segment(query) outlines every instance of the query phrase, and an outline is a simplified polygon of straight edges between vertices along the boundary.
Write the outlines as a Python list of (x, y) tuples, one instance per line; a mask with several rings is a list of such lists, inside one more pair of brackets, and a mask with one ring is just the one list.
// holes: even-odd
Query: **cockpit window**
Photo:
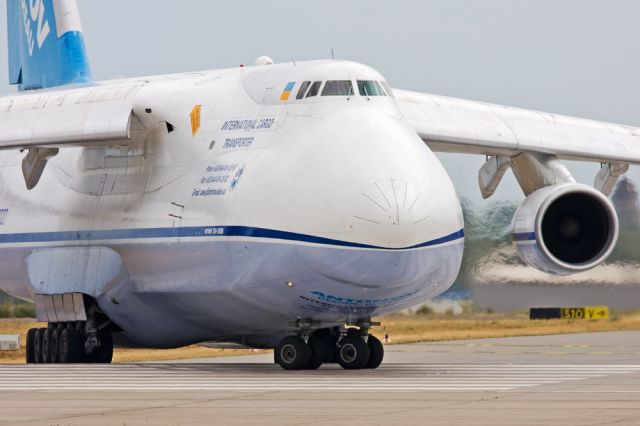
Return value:
[(376, 81), (368, 81), (358, 80), (357, 82), (360, 95), (368, 97), (377, 96), (386, 96), (386, 95), (381, 85)]
[(353, 96), (354, 94), (352, 82), (349, 80), (337, 80), (333, 81), (327, 81), (322, 91), (322, 96)]
[(304, 98), (307, 91), (311, 83), (310, 81), (304, 81), (301, 86), (295, 98), (299, 100)]
[(315, 81), (311, 86), (309, 90), (306, 95), (307, 99), (309, 97), (317, 96), (319, 92), (320, 87), (322, 83), (321, 81)]
[(388, 96), (393, 98), (394, 96), (392, 91), (390, 87), (386, 81), (382, 81), (381, 83), (385, 90)]

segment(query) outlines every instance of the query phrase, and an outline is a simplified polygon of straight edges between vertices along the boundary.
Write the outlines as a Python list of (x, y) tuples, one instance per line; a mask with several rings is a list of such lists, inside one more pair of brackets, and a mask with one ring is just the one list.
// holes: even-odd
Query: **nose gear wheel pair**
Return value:
[(348, 370), (363, 369), (375, 369), (381, 364), (384, 357), (384, 349), (382, 343), (374, 336), (368, 334), (368, 329), (363, 332), (352, 328), (338, 335), (330, 329), (320, 329), (312, 333), (305, 339), (304, 335), (296, 336), (288, 336), (282, 339), (275, 349), (274, 356), (275, 362), (286, 370), (310, 370), (319, 368), (323, 363), (337, 363), (343, 368)]

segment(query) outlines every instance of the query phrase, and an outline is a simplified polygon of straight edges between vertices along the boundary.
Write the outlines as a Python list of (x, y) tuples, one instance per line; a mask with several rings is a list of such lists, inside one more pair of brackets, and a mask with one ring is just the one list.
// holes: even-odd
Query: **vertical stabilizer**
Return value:
[(85, 83), (91, 81), (91, 73), (86, 53), (77, 0), (7, 0), (8, 39), (9, 45), (9, 73), (10, 83), (19, 85), (21, 90), (39, 89), (77, 83)]

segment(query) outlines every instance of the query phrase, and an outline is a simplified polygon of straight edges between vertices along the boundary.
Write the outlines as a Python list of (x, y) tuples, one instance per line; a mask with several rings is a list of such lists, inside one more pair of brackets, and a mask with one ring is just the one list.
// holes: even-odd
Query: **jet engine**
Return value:
[(547, 273), (558, 275), (568, 275), (589, 270), (607, 259), (613, 250), (618, 238), (619, 228), (617, 215), (612, 204), (602, 193), (586, 185), (571, 183), (541, 188), (528, 196), (516, 212), (513, 221), (513, 238), (521, 258), (530, 266)]

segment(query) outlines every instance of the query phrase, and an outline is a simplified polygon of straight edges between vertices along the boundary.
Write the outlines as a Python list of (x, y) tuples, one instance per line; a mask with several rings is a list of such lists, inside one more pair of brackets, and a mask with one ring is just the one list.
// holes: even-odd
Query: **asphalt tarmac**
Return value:
[(640, 332), (612, 332), (551, 336), (472, 340), (438, 343), (387, 346), (385, 361), (378, 370), (346, 371), (335, 365), (325, 365), (316, 371), (286, 372), (272, 364), (272, 356), (267, 355), (147, 364), (0, 366), (0, 425), (311, 425), (395, 425), (640, 425)]

